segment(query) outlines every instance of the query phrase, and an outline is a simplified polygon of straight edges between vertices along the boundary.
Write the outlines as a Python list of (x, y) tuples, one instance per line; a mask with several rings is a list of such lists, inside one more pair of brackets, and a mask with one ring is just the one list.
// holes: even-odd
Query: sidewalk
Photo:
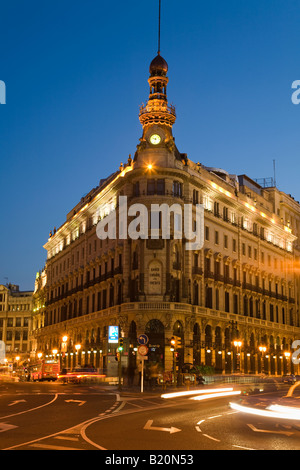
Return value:
[(245, 392), (252, 393), (254, 392), (280, 390), (284, 385), (278, 377), (263, 376), (239, 376), (233, 375), (231, 376), (209, 377), (205, 384), (190, 385), (184, 384), (186, 385), (158, 385), (152, 386), (148, 383), (144, 383), (144, 388), (142, 393), (140, 385), (133, 385), (131, 386), (126, 383), (119, 388), (118, 383), (110, 384), (104, 382), (95, 384), (99, 389), (116, 392), (122, 395), (143, 397), (148, 396), (156, 396), (177, 391), (198, 390), (227, 387), (229, 386), (241, 389)]

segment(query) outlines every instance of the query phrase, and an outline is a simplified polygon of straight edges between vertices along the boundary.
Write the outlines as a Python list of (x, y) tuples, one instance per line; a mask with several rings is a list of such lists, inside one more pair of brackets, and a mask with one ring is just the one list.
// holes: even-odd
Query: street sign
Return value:
[(140, 345), (138, 348), (138, 354), (141, 356), (146, 356), (146, 355), (148, 352), (148, 347), (143, 345)]
[(137, 340), (140, 345), (146, 345), (149, 341), (149, 339), (147, 335), (145, 334), (141, 334), (138, 338)]

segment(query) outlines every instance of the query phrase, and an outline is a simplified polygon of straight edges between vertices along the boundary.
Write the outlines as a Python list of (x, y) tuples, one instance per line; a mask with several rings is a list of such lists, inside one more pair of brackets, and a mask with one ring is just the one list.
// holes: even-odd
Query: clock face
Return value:
[(150, 138), (150, 140), (151, 144), (156, 145), (157, 145), (161, 142), (161, 138), (160, 135), (156, 134), (152, 134)]

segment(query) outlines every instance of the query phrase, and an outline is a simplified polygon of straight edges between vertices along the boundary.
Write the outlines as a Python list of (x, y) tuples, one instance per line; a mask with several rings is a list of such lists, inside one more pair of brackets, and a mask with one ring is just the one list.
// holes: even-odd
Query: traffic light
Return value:
[(175, 349), (176, 344), (176, 340), (175, 337), (173, 337), (170, 339), (171, 351), (174, 351)]
[(177, 348), (181, 348), (182, 347), (181, 338), (182, 337), (178, 337), (177, 336), (176, 341)]
[(123, 351), (124, 347), (124, 342), (123, 338), (119, 338), (119, 345), (118, 349), (119, 351)]

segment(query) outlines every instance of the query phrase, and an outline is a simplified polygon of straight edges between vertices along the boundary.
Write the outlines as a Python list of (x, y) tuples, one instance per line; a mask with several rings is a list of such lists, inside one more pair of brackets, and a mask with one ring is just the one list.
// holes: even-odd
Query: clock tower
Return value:
[(139, 118), (143, 128), (143, 139), (146, 139), (151, 145), (158, 145), (171, 139), (172, 135), (172, 127), (176, 119), (175, 107), (168, 105), (167, 96), (167, 89), (168, 79), (167, 75), (168, 69), (168, 64), (159, 53), (152, 61), (149, 68), (150, 76), (148, 80), (150, 88), (149, 98), (147, 103), (145, 106), (141, 106), (140, 111)]
[(147, 104), (140, 107), (139, 119), (143, 127), (143, 135), (141, 139), (138, 148), (144, 148), (149, 146), (153, 148), (164, 146), (168, 146), (172, 148), (174, 145), (174, 139), (172, 135), (172, 127), (176, 120), (175, 107), (168, 105), (167, 94), (167, 85), (169, 80), (167, 76), (168, 68), (168, 64), (158, 51), (157, 56), (153, 59), (150, 65), (149, 70), (150, 75), (148, 81), (150, 88), (149, 98)]
[(160, 30), (161, 0), (159, 0), (159, 13), (158, 46), (158, 51), (156, 56), (152, 61), (149, 68), (150, 75), (148, 81), (150, 88), (149, 97), (146, 105), (143, 104), (140, 108), (139, 117), (140, 122), (143, 128), (143, 133), (137, 148), (134, 159), (135, 166), (142, 166), (146, 164), (151, 168), (153, 163), (161, 167), (176, 167), (176, 159), (187, 165), (187, 156), (179, 152), (175, 144), (175, 140), (172, 133), (172, 128), (176, 120), (176, 116), (175, 107), (168, 104), (167, 95), (168, 76), (167, 78), (168, 66), (166, 60), (160, 55)]
[(167, 151), (167, 153), (177, 153), (172, 132), (172, 127), (176, 120), (176, 116), (175, 107), (168, 104), (167, 97), (167, 89), (168, 79), (167, 75), (168, 69), (168, 64), (158, 51), (157, 56), (153, 59), (150, 65), (149, 70), (150, 75), (148, 81), (150, 88), (149, 97), (146, 105), (140, 107), (139, 119), (143, 129), (143, 134), (140, 140), (135, 157), (135, 161), (142, 159), (139, 157), (155, 150), (160, 150), (160, 152), (155, 152), (161, 155)]

